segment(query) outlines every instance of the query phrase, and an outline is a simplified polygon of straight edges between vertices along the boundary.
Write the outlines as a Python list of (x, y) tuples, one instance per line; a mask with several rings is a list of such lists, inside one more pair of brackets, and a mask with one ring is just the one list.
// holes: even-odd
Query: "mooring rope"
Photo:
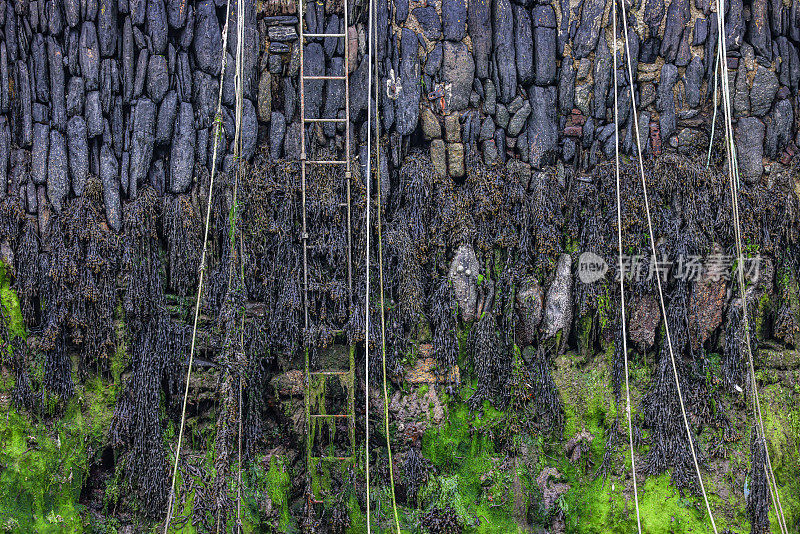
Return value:
[(198, 289), (194, 314), (192, 335), (181, 414), (181, 419), (169, 494), (167, 511), (164, 526), (164, 534), (167, 533), (172, 517), (175, 498), (175, 486), (184, 429), (190, 378), (192, 369), (194, 349), (195, 349), (199, 315), (205, 271), (205, 261), (207, 249), (213, 198), (213, 189), (217, 158), (217, 151), (222, 120), (221, 113), (224, 75), (226, 60), (227, 40), (229, 24), (231, 1), (227, 0), (226, 20), (223, 30), (222, 55), (217, 109), (214, 122), (215, 127), (212, 160), (204, 235), (199, 271)]
[[(686, 412), (685, 404), (681, 390), (670, 332), (660, 274), (656, 273), (656, 279), (662, 316), (664, 320), (665, 332), (674, 377), (684, 425), (701, 491), (714, 533), (718, 533), (716, 525), (703, 481)], [(638, 163), (643, 191), (653, 263), (657, 261), (657, 255), (649, 200), (646, 181), (646, 176), (644, 171), (637, 109), (635, 95), (632, 85), (634, 80), (628, 38), (627, 12), (624, 0), (621, 3), (622, 10), (623, 30), (625, 34), (625, 44), (627, 63), (627, 69), (631, 86), (630, 95), (632, 104), (631, 111), (634, 123), (634, 136), (636, 140)]]
[[(617, 53), (617, 1), (613, 1), (613, 53), (615, 132), (615, 168), (616, 190), (618, 250), (621, 315), (621, 323), (625, 380), (626, 402), (626, 411), (630, 452), (631, 456), (631, 465), (638, 533), (642, 533), (635, 463), (635, 452), (632, 429), (631, 403), (629, 381), (626, 314), (623, 267), (622, 219), (620, 185), (619, 127)], [(633, 92), (632, 81), (629, 90)]]
[[(384, 279), (382, 245), (382, 193), (380, 155), (380, 130), (379, 107), (376, 105), (376, 137), (375, 145), (377, 177), (376, 181), (378, 190), (377, 227), (379, 275), (381, 334), (381, 353), (382, 359), (384, 410), (385, 433), (389, 464), (392, 504), (396, 533), (400, 534), (399, 518), (395, 492), (393, 461), (393, 456), (390, 437), (386, 364), (386, 343), (385, 310)], [(376, 102), (380, 91), (380, 83), (377, 70), (377, 52), (375, 53), (376, 69), (375, 92)]]
[(370, 436), (369, 421), (369, 364), (370, 360), (369, 329), (370, 269), (370, 210), (371, 188), (372, 121), (372, 99), (370, 94), (372, 86), (372, 52), (374, 40), (374, 33), (373, 16), (375, 11), (374, 6), (374, 0), (370, 0), (368, 15), (368, 48), (367, 57), (368, 65), (367, 102), (367, 150), (365, 180), (366, 184), (366, 209), (365, 233), (366, 237), (365, 250), (366, 279), (365, 304), (365, 414), (365, 465), (366, 487), (366, 512), (367, 534), (371, 534), (370, 472), (369, 468), (370, 460), (369, 441)]
[(741, 225), (738, 200), (740, 180), (732, 120), (732, 116), (724, 26), (724, 0), (716, 0), (718, 23), (718, 57), (721, 67), (722, 91), (726, 133), (726, 151), (728, 158), (728, 169), (737, 252), (737, 280), (742, 306), (743, 320), (750, 378), (752, 383), (752, 400), (754, 416), (757, 421), (757, 437), (765, 451), (765, 465), (777, 521), (782, 533), (788, 534), (787, 528), (769, 452), (767, 445), (752, 352), (744, 277), (744, 259), (741, 235)]
[(720, 59), (720, 54), (718, 53), (715, 60), (714, 74), (713, 97), (714, 107), (712, 119), (711, 135), (710, 135), (706, 166), (708, 168), (710, 164), (710, 160), (712, 151), (713, 141), (715, 133), (715, 129), (718, 107), (717, 97), (718, 75)]

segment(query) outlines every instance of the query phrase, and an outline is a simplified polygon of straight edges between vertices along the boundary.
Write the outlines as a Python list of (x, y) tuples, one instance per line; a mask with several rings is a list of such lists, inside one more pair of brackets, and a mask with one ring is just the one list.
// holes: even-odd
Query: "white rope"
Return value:
[(215, 127), (212, 160), (203, 244), (202, 248), (199, 271), (198, 289), (193, 322), (193, 329), (186, 377), (178, 439), (168, 500), (168, 504), (164, 527), (164, 534), (167, 533), (172, 518), (175, 496), (175, 486), (184, 429), (189, 386), (195, 349), (202, 290), (204, 280), (205, 266), (213, 196), (213, 188), (216, 169), (217, 153), (221, 122), (222, 93), (226, 60), (227, 38), (229, 25), (230, 11), (230, 0), (228, 0), (227, 5), (226, 21), (223, 30), (222, 57), (217, 110), (214, 122)]
[(718, 84), (717, 80), (718, 76), (720, 57), (719, 52), (716, 57), (714, 71), (714, 83), (713, 87), (714, 107), (712, 121), (712, 125), (707, 156), (706, 168), (709, 168), (715, 130), (715, 126), (718, 108), (717, 98), (717, 88)]
[(369, 467), (370, 462), (369, 439), (370, 435), (369, 424), (369, 355), (370, 351), (369, 340), (369, 309), (370, 287), (370, 218), (372, 130), (372, 100), (371, 96), (372, 80), (372, 48), (374, 40), (374, 26), (373, 22), (374, 0), (370, 0), (369, 6), (368, 39), (368, 50), (367, 54), (368, 68), (367, 98), (368, 102), (367, 109), (367, 148), (365, 180), (366, 184), (366, 213), (365, 230), (366, 240), (365, 249), (366, 281), (365, 304), (365, 463), (366, 485), (366, 512), (367, 534), (371, 533), (370, 472)]
[[(631, 465), (638, 533), (642, 533), (635, 463), (635, 450), (633, 442), (629, 380), (627, 336), (623, 267), (622, 218), (621, 212), (619, 138), (618, 80), (617, 65), (617, 1), (613, 1), (613, 70), (614, 74), (615, 150), (615, 164), (618, 248), (621, 313), (621, 323), (624, 364), (626, 400), (626, 411), (630, 452), (631, 456)], [(629, 87), (632, 93), (633, 88)]]
[[(665, 328), (665, 333), (683, 420), (686, 433), (700, 487), (714, 533), (718, 533), (705, 488), (696, 454), (680, 385), (670, 332), (660, 275), (657, 273), (655, 277), (657, 283), (660, 305)], [(639, 134), (638, 116), (634, 92), (632, 86), (630, 92), (632, 104), (632, 113), (638, 158), (638, 162), (643, 190), (652, 256), (652, 261), (656, 262), (657, 258), (651, 214), (645, 174), (643, 164), (642, 152)], [(621, 1), (627, 63), (627, 67), (630, 83), (633, 84), (633, 76), (628, 39), (628, 30), (625, 0)]]
[(741, 226), (738, 201), (738, 190), (740, 183), (740, 178), (732, 122), (732, 114), (727, 63), (727, 49), (725, 41), (724, 22), (724, 0), (717, 0), (718, 32), (718, 57), (722, 72), (723, 102), (726, 132), (726, 150), (728, 157), (729, 184), (731, 193), (737, 254), (737, 282), (741, 297), (746, 346), (747, 346), (748, 366), (753, 391), (752, 398), (754, 416), (757, 420), (757, 439), (761, 441), (765, 451), (766, 471), (773, 497), (773, 505), (781, 533), (788, 534), (787, 528), (769, 452), (767, 445), (754, 366), (751, 343), (744, 277), (744, 259), (741, 235)]

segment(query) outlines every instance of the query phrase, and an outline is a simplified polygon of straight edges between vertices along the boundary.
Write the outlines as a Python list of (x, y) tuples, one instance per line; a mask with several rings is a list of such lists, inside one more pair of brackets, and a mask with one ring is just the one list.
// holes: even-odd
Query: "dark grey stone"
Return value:
[(50, 83), (51, 111), (51, 127), (63, 132), (66, 125), (66, 113), (63, 54), (60, 47), (52, 36), (48, 38), (48, 51), (49, 61)]
[(753, 46), (755, 53), (769, 61), (772, 61), (772, 34), (768, 20), (770, 8), (768, 0), (753, 0), (750, 7), (751, 13), (751, 17), (747, 24), (748, 32), (748, 41)]
[(701, 86), (703, 79), (704, 68), (702, 59), (698, 56), (695, 56), (687, 67), (685, 73), (684, 82), (685, 80), (685, 90), (687, 102), (690, 108), (696, 108), (700, 105), (701, 91)]
[(147, 94), (156, 104), (160, 103), (169, 88), (169, 76), (166, 58), (161, 55), (152, 55), (149, 60), (147, 79)]
[(97, 90), (99, 86), (99, 64), (100, 56), (98, 40), (94, 24), (90, 22), (83, 22), (79, 44), (79, 57), (81, 72), (85, 85), (87, 91)]
[(575, 106), (574, 102), (575, 92), (575, 80), (576, 72), (571, 58), (566, 58), (562, 62), (562, 66), (559, 77), (558, 93), (559, 109), (562, 114), (568, 114)]
[(442, 43), (437, 43), (431, 51), (427, 55), (424, 67), (424, 72), (429, 76), (434, 77), (439, 71), (442, 65), (443, 53), (443, 48)]
[[(319, 118), (323, 102), (323, 90), (324, 82), (321, 80), (307, 80), (304, 82), (305, 100), (305, 107), (306, 117)], [(321, 76), (325, 74), (325, 59), (323, 47), (318, 43), (310, 43), (306, 48), (304, 55), (304, 71), (307, 76)]]
[(133, 111), (133, 127), (131, 141), (130, 176), (129, 197), (136, 198), (137, 185), (146, 181), (152, 159), (155, 135), (156, 106), (152, 101), (146, 98), (138, 100)]
[(650, 37), (644, 41), (640, 49), (639, 61), (646, 64), (650, 64), (655, 63), (658, 58), (659, 53), (659, 49), (661, 45), (660, 39), (654, 37)]
[(87, 94), (85, 106), (85, 115), (89, 138), (100, 136), (103, 132), (103, 116), (100, 99), (100, 95), (99, 91), (92, 91)]
[(660, 55), (664, 57), (666, 63), (675, 63), (679, 50), (684, 31), (690, 15), (690, 9), (689, 0), (672, 0), (667, 11), (666, 22), (660, 50)]
[(499, 81), (498, 100), (503, 103), (507, 103), (513, 99), (517, 91), (517, 76), (514, 37), (514, 25), (512, 9), (509, 0), (496, 0), (494, 4), (493, 18), (494, 28), (493, 38), (494, 44), (495, 64)]
[(766, 132), (764, 147), (765, 156), (770, 159), (776, 159), (781, 151), (792, 141), (793, 135), (792, 129), (794, 113), (791, 101), (787, 99), (783, 99), (778, 101), (767, 119)]
[(272, 112), (271, 116), (269, 134), (269, 139), (270, 155), (272, 159), (279, 159), (281, 156), (284, 142), (284, 138), (286, 131), (286, 123), (284, 115), (279, 112)]
[(738, 50), (741, 46), (744, 40), (745, 27), (742, 9), (743, 9), (743, 4), (742, 0), (730, 0), (730, 2), (726, 2), (727, 11), (725, 23), (725, 43), (729, 50)]
[(510, 115), (506, 106), (502, 104), (497, 104), (495, 118), (498, 126), (503, 129), (507, 128), (508, 124), (510, 120)]
[(6, 197), (8, 189), (8, 166), (11, 150), (11, 133), (8, 121), (5, 115), (0, 115), (0, 200)]
[(771, 107), (779, 86), (778, 79), (773, 71), (757, 64), (757, 66), (750, 95), (750, 108), (752, 114), (759, 117), (763, 116), (769, 111)]
[(450, 109), (456, 111), (466, 109), (469, 104), (472, 82), (474, 78), (474, 66), (473, 59), (466, 44), (462, 42), (445, 41), (443, 48), (443, 69), (442, 76), (445, 83), (451, 83)]
[(492, 31), (491, 2), (488, 0), (468, 0), (468, 32), (472, 40), (476, 72), (476, 76), (482, 80), (488, 78), (489, 74), (489, 58), (492, 48)]
[(533, 62), (534, 54), (534, 45), (531, 19), (529, 11), (524, 7), (517, 5), (513, 5), (515, 50), (517, 62), (518, 83), (523, 86), (528, 86), (532, 84), (534, 79), (534, 66)]
[(592, 114), (595, 118), (602, 119), (606, 118), (606, 109), (607, 97), (612, 86), (612, 80), (613, 74), (612, 69), (613, 63), (613, 59), (604, 36), (599, 42), (596, 51), (593, 77), (594, 81), (592, 105)]
[(531, 107), (529, 102), (525, 101), (522, 107), (514, 113), (513, 117), (510, 119), (508, 127), (508, 135), (511, 137), (515, 137), (519, 134), (526, 123), (527, 119), (531, 112)]
[(735, 136), (737, 156), (740, 173), (747, 183), (757, 183), (760, 179), (763, 173), (763, 160), (765, 128), (763, 123), (756, 117), (743, 117), (738, 122)]
[(597, 44), (600, 33), (602, 20), (605, 4), (605, 0), (585, 0), (582, 5), (580, 23), (575, 34), (573, 41), (573, 54), (576, 59), (580, 59), (587, 56), (593, 51)]
[(442, 14), (444, 30), (444, 40), (461, 41), (466, 35), (467, 13), (467, 0), (442, 0)]
[(535, 168), (540, 169), (553, 163), (557, 155), (558, 137), (556, 90), (553, 86), (547, 87), (533, 86), (529, 94), (531, 109), (531, 113), (528, 119), (527, 134), (529, 149), (529, 162)]
[[(337, 118), (340, 110), (344, 111), (345, 101), (345, 85), (343, 80), (328, 80), (325, 85), (325, 102), (322, 116), (326, 118)], [(343, 75), (345, 69), (344, 58), (338, 56), (331, 59), (331, 64), (328, 75)], [(329, 122), (323, 124), (323, 131), (327, 137), (334, 137), (338, 123)]]
[(187, 192), (191, 186), (193, 173), (194, 159), (194, 154), (196, 146), (196, 134), (194, 128), (194, 118), (193, 109), (190, 103), (183, 102), (180, 105), (170, 152), (170, 175), (169, 188), (172, 193), (180, 193)]
[(209, 128), (215, 118), (219, 84), (217, 79), (202, 71), (196, 70), (194, 74), (194, 79), (193, 88), (194, 92), (192, 100), (194, 104), (198, 128)]
[[(187, 8), (186, 21), (180, 35), (179, 45), (181, 49), (188, 50), (192, 43), (194, 38), (194, 34), (196, 13), (194, 6), (190, 4)], [(170, 2), (175, 1), (183, 2), (185, 0), (170, 0)]]
[(76, 196), (82, 196), (89, 171), (89, 150), (87, 128), (85, 120), (79, 115), (71, 118), (67, 125), (67, 137), (69, 168), (71, 177), (72, 189)]
[(178, 108), (178, 98), (176, 92), (173, 90), (168, 92), (162, 101), (158, 111), (155, 139), (155, 144), (168, 144), (172, 138), (173, 130), (175, 126)]
[[(186, 21), (187, 13), (190, 6), (188, 0), (167, 0), (166, 11), (167, 9), (167, 19), (170, 26), (176, 29), (183, 28)], [(295, 21), (296, 25), (296, 17), (293, 17)]]
[(255, 106), (251, 100), (245, 98), (243, 103), (241, 129), (242, 127), (242, 141), (241, 156), (244, 161), (250, 161), (255, 153), (257, 144), (258, 132), (258, 121)]
[(706, 41), (708, 33), (708, 23), (707, 19), (701, 18), (695, 19), (694, 26), (692, 46), (696, 46), (703, 45)]
[(212, 0), (202, 0), (196, 4), (196, 17), (194, 39), (191, 47), (194, 52), (196, 62), (198, 67), (209, 74), (216, 76), (220, 74), (222, 37), (219, 23)]
[(534, 31), (535, 47), (535, 83), (538, 85), (550, 85), (555, 82), (557, 73), (557, 63), (556, 59), (557, 49), (557, 34), (555, 29), (544, 27), (536, 27)]
[(147, 0), (147, 17), (145, 30), (151, 41), (153, 54), (165, 54), (168, 39), (167, 16), (163, 0)]
[(135, 80), (134, 60), (134, 47), (131, 22), (130, 17), (126, 17), (123, 25), (121, 43), (121, 72), (123, 89), (122, 94), (126, 104), (132, 100)]
[(49, 199), (56, 211), (60, 212), (63, 206), (63, 202), (68, 196), (70, 185), (68, 170), (68, 166), (67, 151), (64, 136), (56, 130), (50, 130), (50, 146), (47, 167), (48, 165), (47, 182), (47, 191)]
[[(419, 116), (419, 103), (421, 95), (421, 88), (418, 82), (420, 78), (420, 66), (417, 54), (418, 42), (416, 33), (408, 28), (403, 28), (401, 39), (401, 50), (400, 79), (402, 86), (397, 102), (396, 108), (397, 112), (396, 116), (397, 132), (401, 135), (410, 135), (416, 128)], [(444, 69), (446, 78), (448, 71), (447, 59), (449, 47), (445, 45), (444, 54)]]
[(33, 134), (33, 140), (31, 154), (31, 177), (34, 184), (39, 185), (45, 184), (47, 179), (47, 168), (49, 145), (50, 138), (48, 125), (39, 123), (34, 123)]
[(27, 65), (24, 61), (20, 60), (17, 63), (17, 79), (19, 86), (19, 103), (21, 110), (21, 135), (23, 147), (28, 147), (32, 144), (33, 132), (32, 107), (32, 97), (30, 81)]
[(103, 196), (107, 222), (110, 228), (115, 231), (119, 231), (122, 224), (122, 215), (120, 197), (120, 180), (119, 165), (117, 160), (108, 144), (104, 144), (100, 150), (100, 178), (103, 185)]
[(664, 0), (645, 0), (643, 18), (643, 22), (649, 26), (650, 32), (652, 34), (658, 34), (665, 12), (665, 5)]
[(43, 34), (37, 33), (31, 45), (31, 54), (33, 69), (33, 79), (36, 97), (39, 102), (45, 103), (49, 103), (49, 63)]
[(80, 20), (80, 16), (81, 0), (64, 0), (64, 8), (65, 16), (67, 23), (70, 27), (75, 27), (79, 24)]
[(418, 22), (420, 27), (427, 38), (431, 40), (440, 40), (442, 36), (442, 22), (440, 17), (435, 8), (430, 6), (428, 7), (419, 7), (412, 10), (412, 13)]
[(118, 0), (99, 0), (100, 6), (99, 5), (97, 26), (99, 47), (102, 57), (109, 57), (114, 56), (118, 38)]

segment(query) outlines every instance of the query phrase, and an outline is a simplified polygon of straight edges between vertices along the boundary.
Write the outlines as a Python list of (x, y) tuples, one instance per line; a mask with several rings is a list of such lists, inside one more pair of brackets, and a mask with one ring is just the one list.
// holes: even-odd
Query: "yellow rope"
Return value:
[[(692, 456), (695, 469), (708, 514), (715, 534), (718, 532), (705, 488), (696, 454), (680, 385), (670, 332), (660, 275), (656, 274), (656, 280), (658, 289), (660, 305), (665, 328), (665, 333), (683, 420), (687, 438)], [(643, 191), (652, 257), (654, 263), (657, 257), (646, 179), (643, 165), (642, 152), (639, 134), (638, 114), (633, 87), (631, 86), (630, 95), (632, 103), (631, 111), (634, 122), (634, 134), (638, 156), (638, 163)], [(627, 67), (630, 83), (634, 80), (630, 55), (630, 49), (628, 39), (627, 11), (623, 0), (621, 4), (627, 63)]]
[(724, 22), (724, 1), (717, 0), (718, 28), (718, 57), (722, 72), (722, 90), (726, 132), (726, 151), (728, 158), (729, 184), (731, 193), (737, 254), (737, 281), (741, 297), (745, 337), (748, 359), (748, 367), (753, 390), (752, 400), (754, 416), (757, 420), (757, 439), (761, 440), (765, 450), (765, 465), (771, 492), (773, 496), (773, 505), (781, 532), (788, 534), (775, 476), (773, 471), (765, 434), (752, 352), (745, 290), (744, 273), (744, 260), (741, 236), (741, 226), (738, 201), (738, 188), (740, 184), (740, 180), (733, 128), (727, 64), (727, 51), (725, 43)]
[[(613, 1), (613, 53), (615, 132), (615, 167), (616, 189), (618, 250), (620, 281), (621, 323), (625, 380), (626, 404), (626, 411), (630, 452), (631, 456), (631, 466), (635, 503), (638, 534), (642, 533), (635, 463), (635, 450), (633, 442), (629, 380), (627, 335), (623, 267), (622, 222), (620, 192), (619, 125), (617, 55), (617, 1)], [(629, 89), (633, 92), (632, 81)]]
[(180, 426), (168, 500), (168, 504), (164, 527), (164, 534), (168, 532), (172, 517), (175, 497), (175, 486), (184, 429), (189, 386), (198, 325), (199, 314), (205, 270), (205, 260), (206, 256), (213, 198), (213, 188), (216, 169), (217, 153), (221, 122), (222, 95), (226, 57), (227, 39), (230, 14), (230, 0), (228, 0), (226, 19), (223, 31), (222, 57), (217, 110), (214, 123), (214, 143), (205, 226), (199, 271), (198, 289), (193, 322), (193, 329), (182, 405)]

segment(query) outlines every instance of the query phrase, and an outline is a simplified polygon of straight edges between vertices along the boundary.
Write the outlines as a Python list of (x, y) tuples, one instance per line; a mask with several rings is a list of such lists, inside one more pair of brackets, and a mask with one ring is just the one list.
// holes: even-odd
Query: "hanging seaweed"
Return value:
[(456, 364), (458, 356), (457, 317), (457, 307), (452, 285), (447, 277), (441, 277), (436, 285), (436, 287), (429, 300), (430, 317), (433, 334), (433, 355), (445, 370), (449, 370)]
[(188, 195), (178, 195), (174, 197), (165, 197), (162, 218), (162, 224), (168, 250), (167, 273), (168, 287), (177, 294), (181, 296), (190, 296), (197, 286), (198, 271), (202, 241), (202, 223), (200, 215)]
[(770, 489), (767, 477), (766, 466), (766, 452), (764, 440), (758, 436), (757, 425), (751, 431), (751, 443), (750, 447), (751, 459), (751, 466), (748, 478), (750, 483), (749, 493), (747, 497), (747, 511), (751, 524), (751, 534), (762, 534), (770, 531), (769, 511), (770, 507)]

